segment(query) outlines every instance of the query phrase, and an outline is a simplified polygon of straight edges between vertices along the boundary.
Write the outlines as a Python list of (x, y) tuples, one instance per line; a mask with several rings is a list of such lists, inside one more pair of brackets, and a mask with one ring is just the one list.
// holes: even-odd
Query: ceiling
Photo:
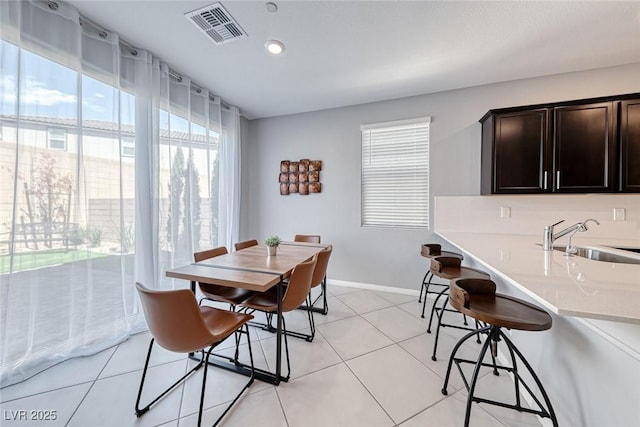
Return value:
[[(194, 82), (213, 91), (229, 103), (239, 107), (246, 118), (253, 119), (345, 106), (511, 80), (640, 62), (640, 2), (526, 1), (491, 2), (411, 1), (276, 1), (278, 12), (268, 12), (263, 1), (221, 0), (222, 4), (249, 36), (217, 46), (185, 17), (185, 13), (211, 4), (216, 1), (131, 1), (67, 0), (85, 16), (105, 28), (118, 32), (122, 38), (137, 47), (149, 50), (168, 63), (172, 69), (190, 76)], [(265, 52), (264, 43), (271, 39), (281, 40), (287, 47), (279, 58)]]

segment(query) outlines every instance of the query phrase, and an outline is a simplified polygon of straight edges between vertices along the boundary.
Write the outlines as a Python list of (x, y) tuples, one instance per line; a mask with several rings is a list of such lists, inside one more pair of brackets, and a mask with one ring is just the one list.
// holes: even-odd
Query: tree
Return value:
[[(193, 249), (199, 249), (199, 244), (201, 228), (201, 207), (199, 176), (191, 150), (186, 165), (182, 148), (178, 147), (173, 159), (169, 184), (169, 212), (167, 224), (168, 241), (173, 243), (174, 252), (189, 252)], [(195, 236), (195, 241), (191, 242), (191, 236)]]
[[(31, 225), (40, 224), (42, 228), (45, 247), (52, 247), (52, 234), (55, 227), (61, 225), (65, 227), (69, 224), (72, 187), (72, 178), (70, 174), (59, 175), (59, 170), (56, 166), (56, 159), (48, 153), (41, 153), (39, 160), (39, 164), (30, 182), (25, 184), (25, 191), (27, 199), (27, 213)], [(36, 233), (35, 228), (31, 232)]]
[(218, 231), (219, 191), (219, 160), (216, 158), (212, 164), (211, 169), (211, 176), (209, 200), (210, 200), (210, 226), (211, 242), (213, 246), (218, 246)]
[[(185, 180), (184, 204), (186, 213), (183, 217), (183, 241), (184, 247), (190, 247), (190, 237), (194, 235), (193, 249), (198, 250), (199, 246), (201, 227), (201, 202), (200, 193), (199, 174), (194, 162), (192, 150), (189, 155)], [(190, 235), (189, 230), (193, 230)]]
[(169, 205), (167, 227), (168, 242), (170, 242), (175, 250), (179, 242), (181, 219), (183, 208), (182, 204), (184, 187), (185, 169), (184, 155), (181, 147), (178, 146), (173, 158), (171, 169), (170, 178), (168, 186), (169, 192)]

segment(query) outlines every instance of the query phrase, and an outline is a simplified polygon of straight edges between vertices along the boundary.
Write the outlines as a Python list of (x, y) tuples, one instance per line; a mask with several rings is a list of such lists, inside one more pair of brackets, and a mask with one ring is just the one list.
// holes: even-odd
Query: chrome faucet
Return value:
[(568, 234), (572, 233), (569, 238), (569, 242), (565, 253), (570, 256), (576, 253), (577, 249), (571, 245), (571, 239), (577, 231), (584, 232), (588, 230), (587, 224), (590, 220), (599, 225), (601, 224), (596, 220), (591, 218), (572, 225), (554, 234), (554, 227), (564, 222), (564, 219), (552, 225), (548, 225), (544, 227), (543, 242), (543, 250), (549, 251), (553, 249), (553, 244), (555, 240)]

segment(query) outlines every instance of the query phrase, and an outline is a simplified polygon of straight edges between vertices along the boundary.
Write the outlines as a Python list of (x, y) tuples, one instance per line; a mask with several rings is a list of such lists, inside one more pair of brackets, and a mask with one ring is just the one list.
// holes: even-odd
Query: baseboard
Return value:
[(401, 288), (358, 282), (347, 281), (331, 279), (327, 279), (327, 284), (332, 285), (354, 288), (371, 290), (376, 291), (392, 293), (414, 296), (417, 298), (419, 295), (419, 290)]

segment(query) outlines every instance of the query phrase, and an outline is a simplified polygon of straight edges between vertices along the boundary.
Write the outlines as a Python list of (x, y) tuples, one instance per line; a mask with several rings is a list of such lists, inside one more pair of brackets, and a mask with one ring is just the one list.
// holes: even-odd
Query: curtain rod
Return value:
[[(106, 38), (111, 31), (106, 29), (83, 15), (79, 14), (79, 22), (80, 26), (88, 26), (95, 30), (102, 39)], [(137, 56), (139, 48), (136, 47), (129, 42), (119, 37), (119, 44), (123, 47), (127, 48), (133, 56)], [(169, 75), (180, 83), (183, 79), (183, 75), (169, 67)], [(57, 1), (49, 0), (45, 0), (48, 7), (52, 10), (57, 10), (59, 6)], [(191, 81), (190, 86), (198, 93), (202, 93), (203, 87)], [(221, 107), (230, 110), (231, 106), (223, 101), (219, 96)], [(215, 100), (216, 96), (210, 93), (209, 98), (211, 100)]]

